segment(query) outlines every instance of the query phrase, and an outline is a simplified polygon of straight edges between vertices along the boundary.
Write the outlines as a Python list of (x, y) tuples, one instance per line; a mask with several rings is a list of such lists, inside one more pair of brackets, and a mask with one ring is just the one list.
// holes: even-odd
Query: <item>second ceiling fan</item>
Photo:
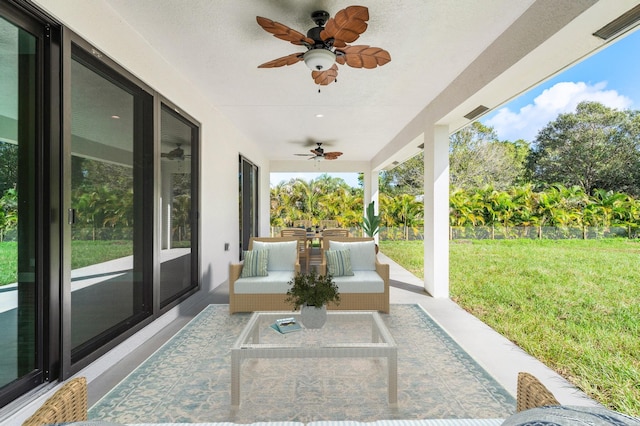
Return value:
[(300, 156), (309, 156), (309, 159), (316, 159), (335, 160), (344, 153), (340, 152), (325, 152), (322, 146), (322, 142), (316, 142), (317, 146), (315, 149), (311, 149), (310, 152), (313, 154), (294, 154)]
[(350, 6), (334, 14), (332, 19), (327, 11), (317, 11), (312, 13), (311, 17), (317, 26), (310, 29), (305, 35), (282, 24), (263, 17), (257, 17), (258, 24), (264, 29), (278, 38), (307, 48), (307, 52), (295, 53), (261, 64), (258, 68), (271, 68), (294, 64), (303, 60), (312, 71), (312, 77), (317, 85), (327, 85), (337, 80), (338, 71), (337, 64), (370, 69), (384, 65), (391, 60), (390, 53), (383, 49), (366, 45), (347, 45), (357, 39), (366, 30), (369, 17), (368, 8), (363, 6)]

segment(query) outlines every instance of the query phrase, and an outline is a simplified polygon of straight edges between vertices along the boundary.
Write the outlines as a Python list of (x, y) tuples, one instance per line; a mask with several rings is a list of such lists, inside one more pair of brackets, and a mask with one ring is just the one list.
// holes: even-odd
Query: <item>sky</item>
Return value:
[[(595, 101), (616, 109), (640, 109), (640, 30), (636, 30), (608, 47), (591, 56), (482, 117), (479, 122), (494, 128), (500, 140), (514, 140), (523, 139), (530, 142), (534, 140), (539, 130), (552, 121), (560, 114), (574, 112), (577, 104), (583, 101)], [(271, 186), (283, 180), (287, 181), (292, 178), (299, 177), (308, 180), (317, 178), (321, 173), (271, 173)], [(331, 176), (343, 178), (350, 186), (358, 187), (357, 173), (332, 173)]]

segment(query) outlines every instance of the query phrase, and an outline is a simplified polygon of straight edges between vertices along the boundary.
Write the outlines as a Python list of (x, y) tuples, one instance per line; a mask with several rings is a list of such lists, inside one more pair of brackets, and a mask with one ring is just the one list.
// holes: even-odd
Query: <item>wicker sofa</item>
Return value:
[[(294, 275), (300, 271), (300, 266), (298, 261), (288, 280), (282, 276), (278, 278), (272, 275), (249, 281), (240, 278), (243, 266), (242, 262), (231, 264), (229, 268), (229, 309), (230, 313), (240, 312), (292, 310), (292, 306), (285, 301), (289, 282)], [(328, 305), (328, 309), (350, 310), (374, 310), (389, 313), (389, 265), (380, 263), (374, 253), (375, 265), (371, 271), (362, 271), (354, 269), (354, 276), (344, 277), (333, 277), (340, 290), (341, 301), (338, 305), (334, 304)], [(331, 237), (324, 244), (327, 250), (332, 242), (341, 243), (373, 243), (373, 238)], [(249, 250), (253, 249), (255, 241), (266, 243), (296, 240), (293, 238), (277, 237), (265, 238), (254, 238), (250, 241)], [(366, 291), (368, 284), (363, 278), (367, 273), (375, 279), (378, 283), (375, 291)], [(324, 275), (327, 271), (325, 255), (323, 250), (322, 259), (317, 271)]]

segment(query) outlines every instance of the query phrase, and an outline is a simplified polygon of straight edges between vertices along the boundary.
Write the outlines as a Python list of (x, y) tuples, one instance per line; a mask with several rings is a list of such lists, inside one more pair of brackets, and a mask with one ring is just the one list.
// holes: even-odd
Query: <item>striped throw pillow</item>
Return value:
[(350, 255), (350, 250), (327, 250), (325, 253), (327, 262), (328, 272), (333, 276), (353, 276), (354, 274), (352, 270)]
[(252, 250), (250, 251), (244, 251), (244, 261), (242, 271), (240, 276), (241, 278), (262, 276), (268, 276), (267, 268), (269, 251), (267, 250)]

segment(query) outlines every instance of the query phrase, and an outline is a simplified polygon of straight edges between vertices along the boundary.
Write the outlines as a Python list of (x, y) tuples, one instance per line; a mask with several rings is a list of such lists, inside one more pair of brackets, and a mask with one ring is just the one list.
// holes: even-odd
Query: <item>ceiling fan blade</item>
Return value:
[(313, 156), (313, 154), (303, 154), (297, 153), (293, 155), (300, 156), (305, 156), (305, 157), (309, 156)]
[(303, 59), (303, 53), (296, 53), (281, 57), (262, 64), (257, 67), (259, 68), (267, 68), (280, 67), (295, 64)]
[(272, 34), (277, 38), (290, 42), (296, 45), (313, 45), (314, 41), (303, 34), (283, 24), (270, 20), (270, 19), (258, 16), (256, 19), (258, 24), (266, 31)]
[(341, 152), (328, 152), (324, 153), (324, 158), (328, 160), (332, 160), (336, 159), (344, 153)]
[(338, 69), (335, 63), (331, 68), (325, 71), (312, 71), (312, 77), (317, 85), (327, 85), (335, 81), (337, 77), (338, 73)]
[(355, 41), (367, 28), (367, 22), (369, 19), (368, 8), (363, 6), (350, 6), (336, 13), (334, 17), (329, 19), (320, 35), (323, 41), (334, 37), (334, 47), (344, 47), (348, 43)]
[(390, 53), (385, 50), (377, 47), (373, 47), (366, 45), (358, 45), (356, 46), (348, 46), (339, 50), (345, 55), (337, 56), (341, 59), (348, 65), (355, 68), (365, 68), (369, 69), (376, 68), (377, 66), (381, 66), (391, 61)]

